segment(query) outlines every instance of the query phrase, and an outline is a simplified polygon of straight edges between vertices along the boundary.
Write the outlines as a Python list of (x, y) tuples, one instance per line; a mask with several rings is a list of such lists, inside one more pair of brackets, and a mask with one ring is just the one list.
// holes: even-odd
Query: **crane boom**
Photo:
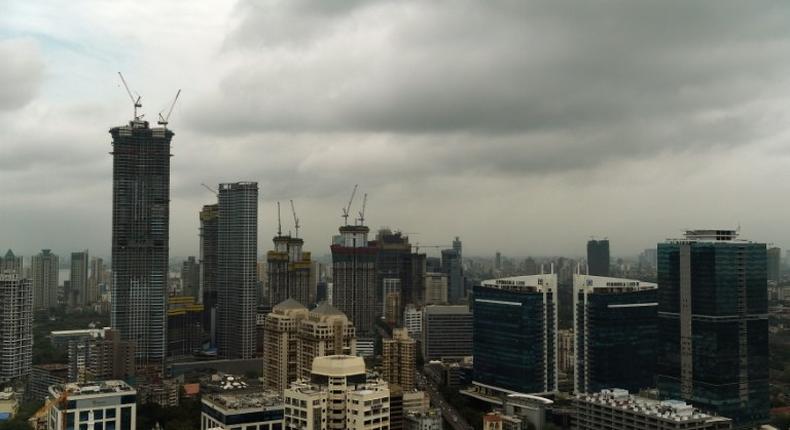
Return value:
[(299, 220), (296, 213), (293, 200), (290, 200), (291, 209), (292, 209), (293, 216), (295, 227), (295, 237), (298, 238), (299, 236), (299, 231), (300, 225)]
[(355, 184), (350, 198), (347, 207), (343, 209), (343, 213), (342, 217), (343, 217), (345, 221), (345, 225), (348, 225), (348, 219), (350, 208), (356, 193), (359, 184)]
[(216, 195), (218, 195), (218, 193), (213, 189), (204, 183), (201, 183), (202, 186), (211, 192)]
[(121, 72), (118, 73), (128, 95), (129, 95), (130, 99), (133, 103), (134, 109), (134, 119), (137, 120), (140, 118), (137, 114), (137, 109), (142, 106), (140, 102), (141, 96), (138, 95), (136, 99), (134, 97), (126, 81)]
[(361, 210), (359, 213), (359, 219), (360, 225), (364, 225), (365, 217), (365, 213), (367, 197), (367, 193), (366, 192), (363, 196), (363, 202)]
[(181, 89), (179, 89), (176, 94), (176, 95), (171, 104), (166, 116), (163, 116), (161, 112), (159, 114), (159, 119), (158, 124), (165, 126), (167, 126), (169, 119), (169, 118), (178, 99), (181, 91)]

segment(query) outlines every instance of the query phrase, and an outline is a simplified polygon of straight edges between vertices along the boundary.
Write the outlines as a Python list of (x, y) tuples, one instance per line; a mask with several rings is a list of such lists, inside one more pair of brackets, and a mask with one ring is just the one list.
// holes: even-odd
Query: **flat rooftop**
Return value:
[(227, 414), (247, 412), (251, 410), (255, 411), (282, 408), (283, 404), (282, 398), (278, 392), (269, 390), (263, 391), (235, 392), (204, 395), (202, 401), (208, 405), (222, 411)]
[(58, 384), (51, 386), (49, 390), (52, 395), (59, 396), (65, 390), (69, 392), (69, 398), (73, 398), (81, 396), (89, 396), (111, 394), (136, 394), (136, 390), (124, 381), (120, 380), (109, 380), (105, 381), (101, 381), (85, 383), (74, 383)]
[(649, 416), (668, 421), (679, 422), (700, 421), (707, 422), (713, 420), (729, 421), (728, 418), (710, 415), (699, 410), (681, 400), (654, 400), (630, 394), (627, 390), (619, 389), (606, 389), (596, 393), (578, 395), (576, 400), (642, 415)]

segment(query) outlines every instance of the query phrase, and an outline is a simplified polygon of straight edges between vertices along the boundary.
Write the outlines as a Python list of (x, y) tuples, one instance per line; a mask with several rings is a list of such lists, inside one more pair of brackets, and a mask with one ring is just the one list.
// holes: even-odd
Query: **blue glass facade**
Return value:
[(583, 290), (577, 292), (575, 320), (576, 352), (575, 389), (576, 393), (590, 393), (613, 387), (625, 389), (635, 393), (641, 389), (654, 387), (656, 357), (658, 342), (658, 324), (657, 289), (653, 289), (622, 292), (597, 292), (585, 294)]
[(736, 428), (743, 428), (767, 421), (769, 416), (768, 367), (767, 271), (766, 248), (764, 244), (735, 241), (680, 241), (658, 244), (659, 322), (659, 359), (657, 365), (657, 385), (663, 396), (687, 400), (702, 408), (733, 419)]
[(556, 391), (556, 306), (553, 292), (530, 291), (482, 286), (475, 286), (473, 311), (474, 353), (473, 378), (475, 382), (520, 393), (542, 393)]

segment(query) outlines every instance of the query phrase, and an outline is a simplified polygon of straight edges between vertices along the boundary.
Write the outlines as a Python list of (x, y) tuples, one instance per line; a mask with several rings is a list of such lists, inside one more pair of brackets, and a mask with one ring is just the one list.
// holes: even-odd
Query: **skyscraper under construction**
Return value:
[(136, 342), (136, 357), (139, 364), (156, 364), (164, 359), (166, 351), (166, 293), (168, 270), (169, 232), (169, 207), (170, 145), (174, 132), (164, 127), (150, 128), (149, 123), (137, 117), (127, 125), (110, 129), (113, 140), (113, 192), (112, 269), (113, 281), (111, 323), (113, 328), (119, 331), (122, 339)]

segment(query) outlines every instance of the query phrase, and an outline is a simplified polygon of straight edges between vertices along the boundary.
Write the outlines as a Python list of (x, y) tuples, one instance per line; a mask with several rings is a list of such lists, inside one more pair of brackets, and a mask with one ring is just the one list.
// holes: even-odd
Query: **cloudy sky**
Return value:
[(150, 119), (167, 106), (179, 87), (184, 92), (172, 116), (171, 255), (197, 254), (198, 209), (214, 197), (200, 185), (249, 179), (261, 183), (260, 250), (267, 249), (276, 227), (275, 201), (295, 200), (307, 246), (319, 255), (326, 252), (354, 183), (369, 194), (367, 215), (370, 225), (402, 229), (423, 244), (445, 245), (460, 234), (468, 254), (487, 255), (499, 250), (508, 255), (582, 255), (588, 236), (609, 237), (614, 255), (631, 255), (689, 227), (741, 227), (746, 238), (788, 246), (790, 211), (790, 2), (724, 1), (478, 1), (240, 0), (162, 1), (128, 0), (0, 1), (0, 248), (12, 248), (26, 255), (46, 246), (62, 254), (85, 247), (100, 255), (110, 254), (111, 165), (109, 128), (129, 121), (133, 110), (116, 74), (120, 70), (143, 99), (143, 110)]

